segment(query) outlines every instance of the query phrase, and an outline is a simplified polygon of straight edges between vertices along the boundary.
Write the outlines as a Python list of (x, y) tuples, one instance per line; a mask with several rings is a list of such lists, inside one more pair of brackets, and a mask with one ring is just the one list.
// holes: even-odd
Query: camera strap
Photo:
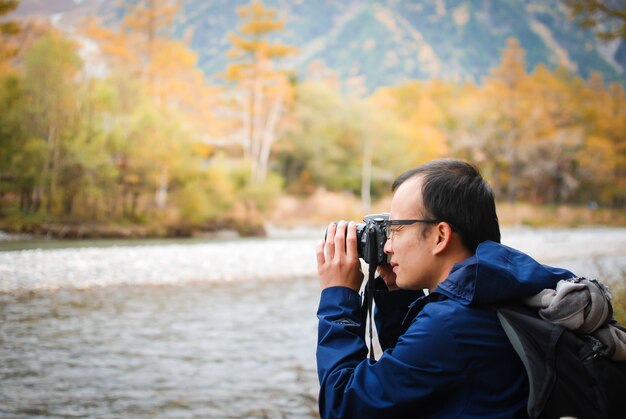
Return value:
[(375, 289), (375, 274), (377, 266), (375, 265), (370, 265), (368, 273), (368, 281), (366, 285), (365, 293), (364, 298), (366, 306), (367, 312), (367, 319), (369, 322), (368, 333), (369, 331), (369, 357), (370, 361), (375, 361), (375, 358), (373, 342), (373, 300)]

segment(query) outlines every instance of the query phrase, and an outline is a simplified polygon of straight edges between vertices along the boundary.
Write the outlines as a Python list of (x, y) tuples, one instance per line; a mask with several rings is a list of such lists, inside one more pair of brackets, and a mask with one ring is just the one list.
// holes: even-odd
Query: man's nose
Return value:
[(391, 254), (393, 253), (392, 242), (391, 238), (390, 238), (386, 240), (384, 247), (384, 252), (387, 254)]

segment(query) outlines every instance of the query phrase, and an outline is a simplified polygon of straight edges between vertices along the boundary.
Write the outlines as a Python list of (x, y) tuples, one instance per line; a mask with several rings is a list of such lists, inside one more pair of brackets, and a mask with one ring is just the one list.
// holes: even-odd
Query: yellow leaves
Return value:
[(277, 19), (275, 10), (267, 8), (260, 2), (254, 1), (247, 6), (238, 8), (237, 11), (242, 21), (241, 25), (238, 29), (239, 35), (230, 33), (229, 38), (232, 48), (228, 55), (229, 58), (236, 60), (243, 59), (256, 64), (281, 58), (296, 52), (296, 48), (276, 42), (269, 41), (267, 37), (272, 33), (280, 31), (284, 28), (285, 23), (284, 19)]
[(515, 89), (522, 83), (526, 75), (525, 51), (520, 45), (518, 40), (514, 38), (509, 38), (507, 41), (507, 45), (502, 54), (502, 58), (499, 67), (493, 70), (492, 82), (501, 83), (508, 89)]
[(166, 0), (140, 0), (133, 4), (124, 4), (125, 7), (129, 9), (123, 20), (122, 25), (126, 32), (130, 32), (143, 33), (146, 37), (154, 39), (156, 34), (169, 27), (179, 9), (179, 6), (176, 1)]
[(613, 177), (613, 173), (616, 165), (616, 159), (617, 155), (613, 144), (609, 139), (595, 135), (590, 135), (585, 142), (584, 148), (578, 152), (577, 157), (583, 173), (590, 174), (604, 181), (608, 181)]
[[(213, 112), (218, 96), (217, 89), (208, 86), (203, 73), (197, 62), (197, 55), (186, 43), (167, 37), (167, 29), (176, 15), (179, 2), (166, 0), (141, 0), (126, 6), (127, 13), (120, 27), (116, 29), (104, 28), (96, 18), (85, 22), (82, 29), (83, 33), (98, 44), (102, 56), (106, 59), (109, 71), (130, 76), (141, 86), (138, 90), (146, 92), (155, 105), (185, 115), (184, 125), (193, 127), (201, 135), (213, 130), (215, 126)], [(127, 95), (122, 86), (120, 86), (120, 94)]]
[(277, 58), (281, 58), (297, 53), (298, 49), (294, 47), (276, 42), (267, 49), (267, 53), (269, 57)]
[(442, 129), (445, 119), (445, 106), (436, 102), (442, 95), (443, 86), (439, 83), (431, 82), (411, 82), (398, 87), (379, 90), (371, 99), (378, 107), (392, 112), (397, 119), (396, 124), (401, 124), (401, 129), (397, 130), (395, 138), (389, 138), (387, 142), (396, 144), (395, 148), (401, 151), (397, 154), (403, 157), (397, 164), (405, 167), (422, 163), (429, 160), (447, 155), (449, 151), (446, 135)]
[(232, 45), (232, 49), (229, 53), (229, 58), (240, 58), (244, 56), (248, 53), (256, 51), (259, 47), (259, 40), (249, 40), (238, 36), (234, 34), (229, 34), (228, 37)]
[(449, 148), (447, 145), (447, 140), (445, 134), (435, 126), (427, 124), (418, 124), (409, 126), (412, 141), (408, 143), (406, 148), (408, 153), (413, 156), (416, 165), (417, 164), (445, 156), (449, 153)]
[(194, 155), (198, 156), (203, 159), (207, 159), (208, 158), (215, 153), (215, 147), (210, 144), (196, 141), (191, 144), (191, 150)]
[(191, 50), (185, 45), (177, 41), (169, 40), (163, 40), (158, 43), (152, 62), (152, 63), (156, 68), (163, 69), (164, 73), (170, 72), (175, 68), (197, 69), (196, 65), (197, 61), (197, 54)]
[(237, 8), (237, 13), (241, 20), (274, 20), (276, 15), (276, 11), (272, 9), (265, 7), (262, 2), (256, 1), (252, 1), (249, 5), (240, 7)]
[[(171, 50), (168, 46), (168, 38), (164, 34), (176, 15), (179, 7), (177, 2), (169, 0), (141, 0), (130, 5), (124, 4), (120, 5), (126, 8), (127, 12), (118, 29), (109, 29), (104, 27), (101, 22), (94, 18), (88, 19), (83, 25), (82, 32), (98, 43), (103, 54), (108, 60), (111, 68), (118, 68), (122, 67), (128, 70), (131, 74), (145, 76), (151, 73), (145, 69), (146, 65), (154, 64), (153, 58), (164, 45)], [(179, 56), (174, 59), (184, 58), (187, 63), (196, 58), (184, 57)]]
[(283, 20), (263, 19), (265, 20), (258, 20), (250, 21), (241, 26), (239, 30), (242, 34), (254, 37), (260, 36), (266, 33), (270, 32), (279, 31), (283, 29), (285, 25), (285, 21)]
[(297, 49), (291, 46), (276, 42), (269, 42), (268, 40), (256, 38), (252, 39), (247, 39), (233, 34), (229, 34), (229, 39), (232, 45), (232, 49), (227, 53), (227, 57), (234, 60), (245, 59), (252, 61), (257, 61), (270, 60), (282, 58), (288, 55), (296, 53)]
[(97, 18), (89, 18), (83, 24), (80, 31), (86, 36), (97, 43), (101, 52), (101, 56), (105, 57), (108, 61), (111, 67), (123, 66), (127, 68), (136, 69), (139, 65), (138, 55), (133, 49), (133, 40), (131, 36), (121, 31), (117, 31), (106, 28), (102, 24)]

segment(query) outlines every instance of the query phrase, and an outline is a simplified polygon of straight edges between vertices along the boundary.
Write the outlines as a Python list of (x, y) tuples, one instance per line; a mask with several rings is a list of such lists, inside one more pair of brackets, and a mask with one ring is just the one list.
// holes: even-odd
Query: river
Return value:
[[(317, 379), (315, 367), (316, 311), (319, 293), (315, 275), (315, 245), (324, 232), (305, 231), (272, 231), (271, 238), (162, 242), (0, 242), (0, 417), (21, 418), (95, 417), (102, 418), (317, 418)], [(612, 228), (556, 229), (503, 229), (503, 243), (524, 250), (542, 262), (567, 267), (581, 276), (600, 277), (607, 282), (622, 281), (626, 272), (626, 229)]]

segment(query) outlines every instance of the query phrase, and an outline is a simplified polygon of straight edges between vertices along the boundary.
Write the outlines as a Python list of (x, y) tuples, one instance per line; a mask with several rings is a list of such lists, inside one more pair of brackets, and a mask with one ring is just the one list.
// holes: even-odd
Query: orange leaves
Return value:
[(129, 35), (121, 31), (117, 31), (104, 27), (98, 18), (89, 18), (84, 23), (81, 29), (85, 36), (93, 40), (98, 44), (102, 57), (106, 59), (111, 67), (123, 66), (129, 68), (137, 69), (140, 65), (138, 54), (133, 49), (134, 39)]

